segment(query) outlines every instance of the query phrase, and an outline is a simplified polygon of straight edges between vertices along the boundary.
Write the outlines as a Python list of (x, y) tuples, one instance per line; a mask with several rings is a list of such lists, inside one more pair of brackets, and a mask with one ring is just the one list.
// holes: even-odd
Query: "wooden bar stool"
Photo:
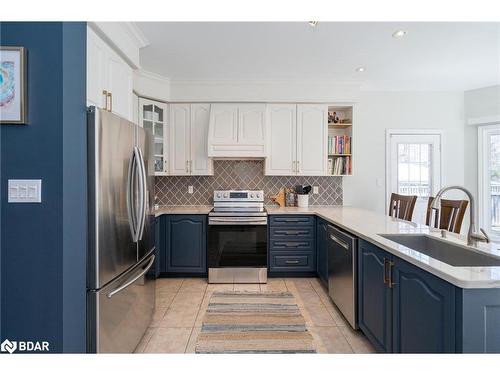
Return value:
[[(426, 216), (426, 225), (431, 226), (432, 218), (434, 216), (434, 220), (433, 227), (440, 229), (444, 229), (456, 233), (460, 233), (463, 220), (468, 204), (468, 200), (453, 200), (441, 199), (440, 209), (432, 209), (431, 206), (434, 197), (429, 197)], [(433, 210), (435, 215), (432, 215)]]
[(391, 195), (389, 209), (389, 216), (409, 221), (411, 221), (417, 197), (416, 195), (409, 196), (392, 193)]

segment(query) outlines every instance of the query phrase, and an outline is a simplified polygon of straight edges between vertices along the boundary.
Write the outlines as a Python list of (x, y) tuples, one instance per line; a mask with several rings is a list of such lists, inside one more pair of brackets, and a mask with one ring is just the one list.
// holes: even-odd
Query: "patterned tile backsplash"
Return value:
[[(260, 160), (214, 160), (214, 176), (155, 176), (155, 203), (162, 205), (213, 205), (213, 190), (222, 190), (239, 189), (246, 190), (264, 190), (265, 204), (272, 204), (271, 196), (276, 194), (281, 187), (292, 187), (299, 184), (319, 187), (319, 194), (310, 194), (309, 205), (342, 205), (343, 200), (342, 183), (341, 177), (325, 176), (264, 176), (264, 162)], [(193, 185), (193, 194), (188, 194), (188, 185)]]

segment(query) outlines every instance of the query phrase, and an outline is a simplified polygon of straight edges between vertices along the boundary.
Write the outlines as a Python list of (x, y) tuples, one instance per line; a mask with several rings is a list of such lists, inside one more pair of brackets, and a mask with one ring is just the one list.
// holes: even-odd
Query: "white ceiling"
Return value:
[[(363, 89), (372, 90), (464, 90), (500, 84), (500, 23), (360, 23), (320, 22), (314, 29), (305, 22), (240, 23), (202, 22), (176, 23), (172, 22), (142, 22), (136, 24), (151, 43), (140, 52), (141, 68), (177, 80), (279, 80), (335, 82), (360, 84)], [(403, 39), (394, 39), (391, 34), (400, 28), (409, 32)], [(367, 70), (361, 74), (354, 70), (362, 65)]]

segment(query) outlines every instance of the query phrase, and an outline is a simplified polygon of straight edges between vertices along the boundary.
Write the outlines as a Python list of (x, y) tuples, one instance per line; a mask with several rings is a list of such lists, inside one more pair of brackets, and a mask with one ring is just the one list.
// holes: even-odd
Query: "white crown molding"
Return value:
[(133, 41), (134, 41), (138, 48), (143, 48), (151, 44), (150, 43), (149, 41), (142, 31), (137, 25), (135, 22), (122, 22), (121, 24), (125, 30), (129, 35)]
[(134, 72), (136, 75), (151, 79), (162, 82), (162, 83), (169, 84), (172, 82), (169, 78), (159, 74), (143, 69), (139, 69)]
[(493, 124), (500, 123), (500, 115), (496, 115), (492, 116), (486, 116), (471, 118), (468, 119), (467, 122), (468, 125), (489, 125)]

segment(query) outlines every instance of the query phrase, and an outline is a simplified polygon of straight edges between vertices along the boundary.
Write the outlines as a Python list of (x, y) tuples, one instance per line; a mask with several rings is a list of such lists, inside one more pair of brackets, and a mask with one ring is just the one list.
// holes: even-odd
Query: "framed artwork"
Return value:
[(0, 46), (0, 124), (26, 124), (27, 120), (27, 92), (26, 69), (26, 51), (24, 47), (6, 47)]

